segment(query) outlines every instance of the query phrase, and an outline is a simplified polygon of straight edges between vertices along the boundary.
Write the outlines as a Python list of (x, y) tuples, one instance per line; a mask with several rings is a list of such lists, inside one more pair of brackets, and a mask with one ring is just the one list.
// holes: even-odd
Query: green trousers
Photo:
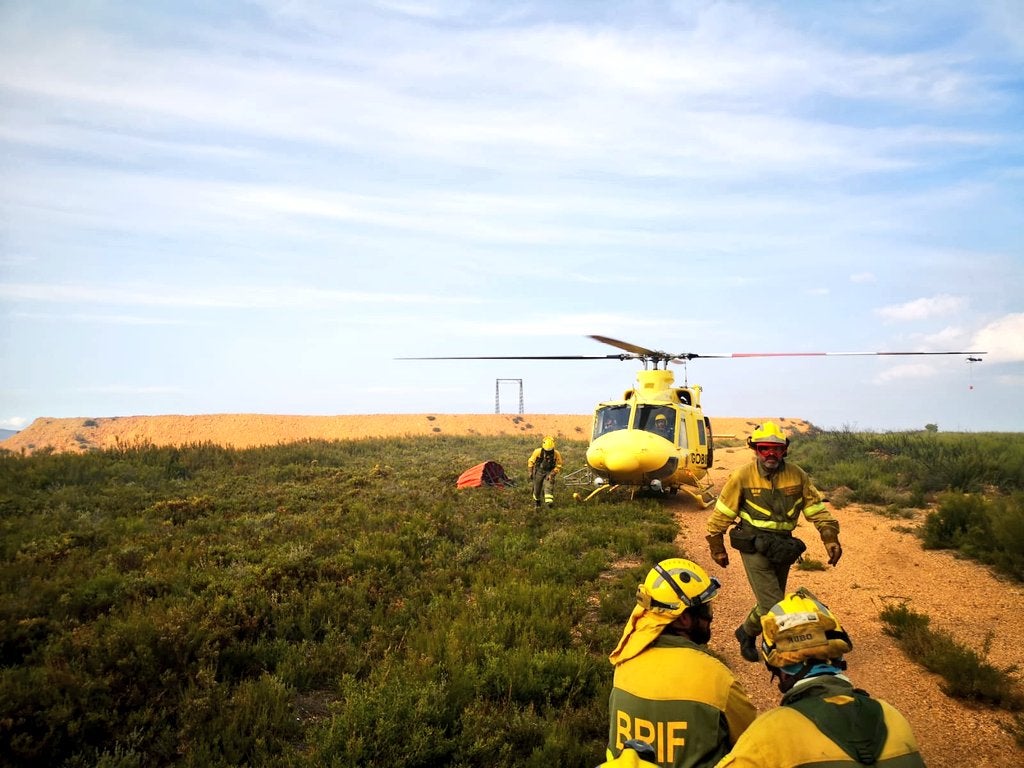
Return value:
[(751, 636), (761, 635), (762, 629), (760, 619), (778, 602), (784, 599), (791, 564), (778, 565), (771, 563), (764, 555), (757, 553), (740, 553), (748, 581), (756, 599), (756, 603), (744, 621), (743, 628)]

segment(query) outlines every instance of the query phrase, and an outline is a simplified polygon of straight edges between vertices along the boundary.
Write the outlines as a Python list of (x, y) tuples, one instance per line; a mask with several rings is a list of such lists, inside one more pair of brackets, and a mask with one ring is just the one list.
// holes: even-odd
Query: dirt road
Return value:
[[(1013, 721), (1008, 713), (960, 703), (941, 692), (942, 679), (906, 658), (893, 639), (883, 633), (879, 613), (886, 604), (905, 602), (911, 610), (930, 616), (932, 627), (941, 629), (980, 653), (991, 635), (990, 664), (1024, 670), (1024, 646), (1021, 641), (1024, 618), (1024, 587), (993, 576), (988, 569), (943, 551), (923, 551), (917, 538), (904, 530), (921, 524), (923, 513), (915, 520), (891, 520), (857, 506), (831, 510), (840, 521), (844, 554), (838, 566), (821, 571), (792, 571), (788, 588), (806, 586), (833, 610), (853, 640), (854, 649), (848, 656), (848, 673), (854, 684), (898, 707), (910, 721), (927, 764), (932, 768), (987, 767), (999, 768), (1024, 765), (1024, 755), (1003, 726)], [(776, 705), (780, 695), (764, 666), (743, 661), (732, 634), (754, 602), (737, 552), (728, 568), (719, 568), (707, 554), (704, 525), (708, 512), (678, 501), (679, 546), (724, 584), (716, 605), (712, 647), (723, 655), (740, 677), (759, 711)], [(712, 477), (718, 490), (731, 470), (752, 458), (748, 448), (718, 450)], [(808, 545), (807, 555), (823, 562), (827, 559), (814, 527), (804, 523), (796, 532)]]

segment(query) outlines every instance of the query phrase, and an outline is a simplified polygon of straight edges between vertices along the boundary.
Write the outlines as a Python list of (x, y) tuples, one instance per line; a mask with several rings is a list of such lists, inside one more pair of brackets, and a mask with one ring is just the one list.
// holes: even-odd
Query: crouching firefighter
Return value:
[(874, 699), (865, 691), (855, 688), (846, 674), (844, 655), (852, 650), (852, 642), (833, 613), (804, 587), (786, 596), (762, 618), (761, 655), (783, 695), (780, 706), (761, 715), (739, 739), (729, 754), (718, 763), (718, 768), (784, 768), (815, 765), (842, 768), (868, 764), (880, 768), (917, 768), (925, 766), (910, 726), (904, 716), (886, 701)]
[(712, 605), (720, 586), (717, 579), (709, 577), (702, 567), (687, 559), (671, 558), (654, 565), (637, 589), (636, 602), (617, 646), (608, 658), (614, 666), (613, 686), (609, 699), (609, 732), (607, 756), (619, 756), (632, 741), (648, 742), (653, 753), (645, 759), (665, 768), (710, 768), (725, 754), (754, 719), (756, 710), (732, 672), (707, 650), (713, 616)]
[(555, 439), (550, 436), (544, 436), (541, 447), (534, 450), (528, 460), (528, 466), (533, 492), (533, 498), (537, 507), (541, 506), (541, 500), (548, 506), (552, 506), (554, 502), (554, 479), (562, 470), (562, 456), (555, 446)]

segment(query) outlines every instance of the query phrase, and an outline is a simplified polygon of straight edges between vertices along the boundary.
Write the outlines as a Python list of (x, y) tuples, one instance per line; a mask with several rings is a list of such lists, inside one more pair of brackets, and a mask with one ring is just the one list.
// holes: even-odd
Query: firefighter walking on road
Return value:
[(742, 624), (735, 632), (743, 658), (753, 663), (760, 660), (755, 640), (762, 630), (761, 619), (771, 607), (784, 598), (790, 569), (806, 548), (805, 542), (792, 535), (801, 515), (815, 526), (827, 552), (829, 565), (836, 566), (842, 554), (838, 536), (839, 524), (825, 508), (824, 499), (803, 469), (784, 460), (790, 442), (776, 423), (769, 421), (756, 427), (746, 442), (755, 453), (755, 460), (735, 471), (725, 483), (707, 523), (707, 539), (712, 557), (719, 566), (726, 567), (730, 561), (724, 542), (724, 533), (729, 530), (732, 548), (739, 551), (756, 603)]
[(533, 492), (533, 498), (537, 507), (541, 506), (542, 501), (548, 506), (552, 506), (554, 502), (554, 479), (561, 472), (563, 460), (561, 454), (555, 447), (555, 439), (551, 436), (545, 436), (540, 447), (534, 450), (528, 460), (528, 466)]

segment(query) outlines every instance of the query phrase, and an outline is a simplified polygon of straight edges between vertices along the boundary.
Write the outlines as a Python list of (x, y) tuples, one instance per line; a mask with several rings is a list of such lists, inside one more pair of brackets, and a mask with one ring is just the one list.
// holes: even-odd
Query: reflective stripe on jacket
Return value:
[(826, 510), (823, 497), (813, 484), (805, 471), (795, 465), (785, 462), (770, 476), (765, 474), (758, 461), (754, 460), (748, 465), (737, 470), (730, 476), (718, 497), (714, 511), (708, 521), (707, 528), (709, 533), (723, 533), (738, 517), (756, 528), (777, 531), (793, 531), (801, 514), (819, 530), (830, 528), (838, 532), (839, 524)]
[(724, 755), (754, 719), (756, 710), (730, 670), (702, 647), (681, 636), (662, 634), (654, 643), (638, 655), (616, 666), (609, 704), (610, 719), (608, 748), (617, 755), (627, 740), (636, 738), (646, 741), (654, 747), (659, 765), (692, 768), (710, 768)]
[(560, 453), (557, 449), (553, 449), (545, 456), (545, 451), (541, 448), (536, 448), (528, 459), (528, 469), (532, 471), (535, 465), (541, 471), (545, 473), (553, 471), (556, 476), (561, 470), (563, 461)]

